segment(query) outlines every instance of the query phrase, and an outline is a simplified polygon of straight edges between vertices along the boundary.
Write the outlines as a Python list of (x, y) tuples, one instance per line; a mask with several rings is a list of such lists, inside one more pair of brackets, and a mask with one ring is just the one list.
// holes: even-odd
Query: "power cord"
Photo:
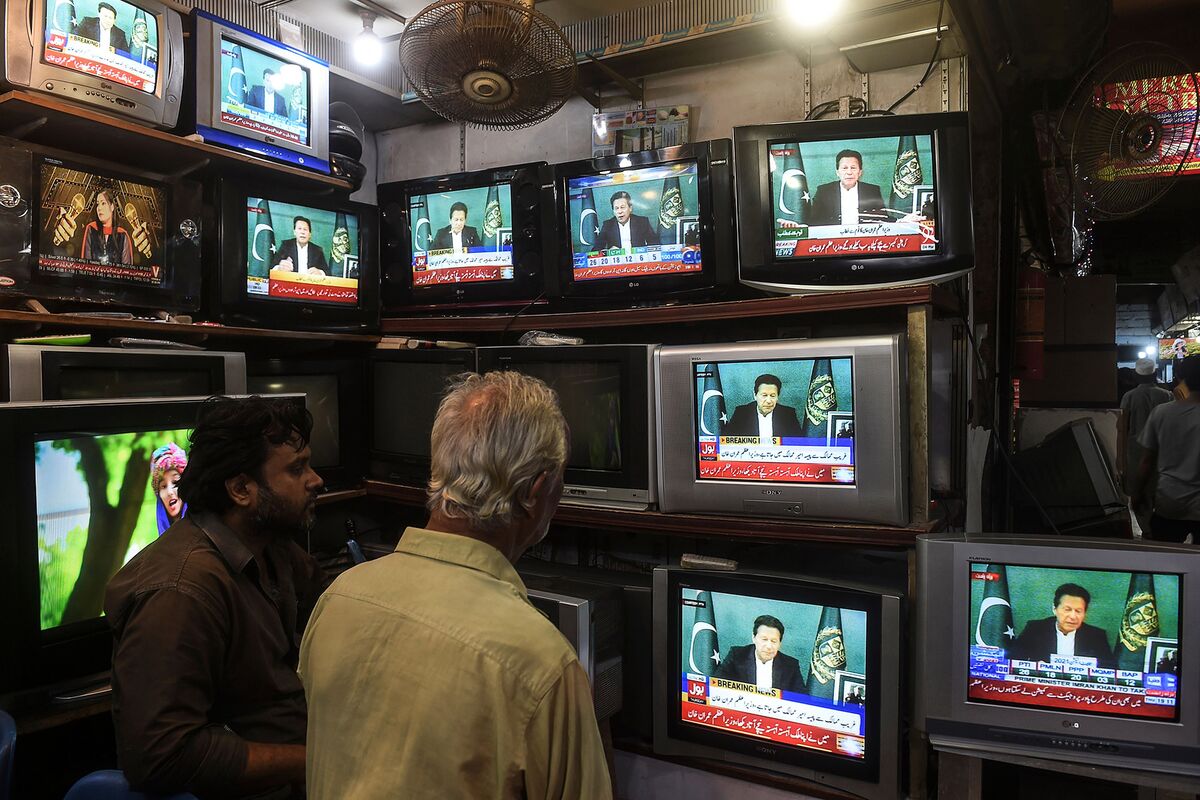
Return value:
[(945, 4), (945, 0), (941, 0), (935, 30), (935, 46), (927, 68), (921, 79), (905, 94), (886, 109), (887, 113), (894, 113), (895, 109), (908, 99), (924, 85), (934, 70), (940, 50), (943, 38), (941, 26)]
[(523, 314), (545, 297), (545, 291), (542, 291), (541, 293), (513, 315), (506, 324), (501, 334), (500, 339), (501, 344), (503, 344), (508, 333), (517, 318)]

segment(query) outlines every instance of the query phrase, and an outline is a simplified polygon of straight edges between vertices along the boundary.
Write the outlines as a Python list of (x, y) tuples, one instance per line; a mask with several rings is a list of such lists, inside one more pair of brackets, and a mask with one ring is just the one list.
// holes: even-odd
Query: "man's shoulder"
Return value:
[(117, 616), (123, 608), (158, 592), (172, 591), (213, 602), (224, 593), (219, 588), (228, 580), (229, 568), (212, 542), (204, 531), (185, 517), (135, 556), (112, 578), (107, 589), (105, 606), (108, 613)]

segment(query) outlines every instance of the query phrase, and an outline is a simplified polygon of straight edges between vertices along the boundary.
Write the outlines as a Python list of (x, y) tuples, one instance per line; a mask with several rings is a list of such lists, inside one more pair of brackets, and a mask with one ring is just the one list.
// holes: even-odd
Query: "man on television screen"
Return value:
[(129, 48), (128, 40), (124, 31), (115, 25), (116, 15), (116, 8), (108, 2), (99, 2), (96, 17), (85, 17), (80, 23), (75, 32), (77, 36), (96, 42), (98, 47), (105, 52), (111, 52), (115, 51), (128, 52)]
[(648, 218), (633, 213), (631, 195), (625, 191), (618, 191), (610, 197), (613, 216), (606, 220), (601, 227), (594, 246), (597, 251), (619, 248), (628, 251), (636, 247), (660, 245), (660, 237)]
[(810, 221), (811, 225), (856, 225), (862, 222), (887, 220), (880, 186), (860, 180), (864, 169), (862, 155), (858, 151), (846, 149), (839, 152), (836, 157), (837, 181), (819, 185), (813, 201)]
[(1020, 635), (1009, 648), (1009, 658), (1015, 660), (1049, 662), (1052, 655), (1096, 658), (1099, 668), (1115, 668), (1113, 650), (1103, 629), (1084, 623), (1091, 598), (1088, 590), (1078, 584), (1068, 583), (1059, 586), (1055, 591), (1053, 601), (1053, 616), (1028, 622)]
[(798, 693), (805, 692), (798, 659), (779, 652), (785, 630), (783, 623), (776, 617), (769, 615), (760, 615), (754, 620), (752, 644), (732, 647), (722, 661), (714, 677), (755, 685), (762, 690), (776, 689)]
[(324, 252), (321, 247), (311, 242), (311, 220), (302, 216), (295, 216), (294, 221), (294, 238), (284, 240), (275, 254), (272, 269), (297, 272), (298, 274), (325, 275), (328, 267)]
[(722, 429), (721, 435), (755, 437), (769, 443), (772, 438), (798, 438), (803, 436), (803, 429), (794, 407), (778, 404), (782, 388), (782, 380), (770, 373), (757, 376), (754, 385), (754, 401), (737, 406), (731, 419)]
[(435, 250), (451, 250), (456, 253), (466, 252), (467, 248), (480, 246), (481, 242), (478, 231), (475, 227), (467, 226), (468, 208), (463, 202), (455, 202), (451, 207), (449, 217), (450, 224), (438, 230), (430, 249)]
[(265, 68), (263, 74), (263, 83), (251, 86), (247, 104), (252, 107), (284, 117), (289, 115), (287, 102), (282, 93), (278, 92), (276, 85), (278, 81), (277, 73), (272, 68)]

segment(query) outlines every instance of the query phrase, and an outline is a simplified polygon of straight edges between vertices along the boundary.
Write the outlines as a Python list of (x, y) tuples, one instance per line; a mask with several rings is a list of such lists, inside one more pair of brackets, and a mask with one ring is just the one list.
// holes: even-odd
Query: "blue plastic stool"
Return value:
[(10, 800), (11, 794), (11, 784), (16, 737), (16, 727), (13, 718), (4, 711), (0, 709), (0, 800)]
[(100, 770), (86, 775), (74, 784), (65, 796), (63, 800), (199, 800), (191, 793), (181, 793), (166, 795), (145, 793), (131, 790), (123, 772), (119, 770)]

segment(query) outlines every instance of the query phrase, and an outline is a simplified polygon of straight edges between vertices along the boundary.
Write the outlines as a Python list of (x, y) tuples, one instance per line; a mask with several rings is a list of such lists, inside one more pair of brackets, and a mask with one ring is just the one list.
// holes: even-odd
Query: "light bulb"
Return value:
[(373, 30), (374, 15), (364, 12), (363, 16), (364, 28), (355, 39), (353, 45), (353, 54), (358, 63), (368, 66), (378, 64), (382, 57), (383, 49), (382, 42)]

